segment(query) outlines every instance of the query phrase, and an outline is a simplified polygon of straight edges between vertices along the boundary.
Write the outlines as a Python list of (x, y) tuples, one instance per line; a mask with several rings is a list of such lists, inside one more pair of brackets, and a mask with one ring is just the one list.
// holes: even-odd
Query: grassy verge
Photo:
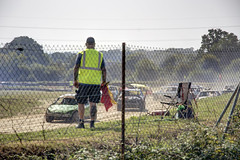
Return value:
[[(145, 115), (140, 117), (132, 117), (126, 120), (126, 158), (129, 159), (185, 159), (190, 159), (197, 155), (195, 158), (211, 159), (211, 156), (216, 159), (225, 159), (224, 155), (240, 158), (235, 155), (240, 153), (239, 149), (240, 145), (238, 132), (239, 130), (239, 123), (235, 123), (235, 130), (233, 130), (232, 135), (227, 135), (225, 141), (221, 141), (222, 133), (220, 130), (212, 130), (212, 126), (217, 120), (231, 95), (224, 95), (222, 96), (199, 100), (198, 107), (193, 103), (194, 111), (198, 114), (198, 121), (178, 119), (178, 120), (168, 117), (162, 118), (158, 116), (149, 116)], [(43, 130), (39, 132), (33, 132), (14, 134), (0, 134), (1, 145), (0, 150), (0, 155), (6, 155), (4, 158), (22, 159), (26, 155), (31, 158), (55, 158), (64, 159), (64, 157), (68, 159), (83, 159), (89, 157), (96, 159), (108, 159), (107, 155), (119, 159), (121, 142), (121, 121), (112, 121), (110, 122), (101, 122), (96, 124), (96, 129), (92, 130), (90, 128), (82, 129), (78, 129), (70, 126), (65, 128), (50, 130)], [(229, 111), (224, 116), (224, 123), (226, 122)], [(173, 108), (170, 113), (175, 113), (177, 108)], [(201, 126), (196, 125), (194, 122), (200, 122)], [(240, 108), (239, 101), (236, 108)], [(36, 148), (41, 148), (37, 152)]]
[[(121, 121), (113, 121), (111, 122), (104, 122), (96, 123), (96, 129), (92, 130), (86, 123), (86, 129), (77, 129), (72, 126), (65, 128), (56, 129), (52, 130), (44, 130), (37, 132), (32, 132), (13, 134), (0, 134), (1, 143), (6, 144), (10, 142), (20, 142), (22, 143), (32, 141), (52, 141), (52, 140), (56, 141), (66, 139), (77, 139), (80, 141), (85, 141), (86, 139), (90, 139), (94, 137), (94, 139), (109, 139), (114, 138), (119, 140), (121, 136)], [(145, 116), (141, 117), (132, 117), (126, 121), (126, 135), (133, 138), (135, 141), (134, 137), (138, 136), (140, 139), (160, 137), (166, 137), (166, 133), (170, 132), (175, 133), (188, 123), (191, 122), (188, 120), (170, 121), (157, 117)]]
[[(65, 147), (70, 146), (68, 151), (71, 150), (71, 152), (76, 151), (76, 147), (79, 150), (86, 148), (90, 149), (93, 148), (108, 150), (115, 150), (116, 153), (120, 153), (121, 139), (121, 125), (120, 121), (116, 121), (112, 122), (102, 122), (96, 124), (96, 129), (92, 129), (88, 128), (84, 129), (77, 129), (74, 127), (65, 128), (53, 130), (44, 130), (40, 132), (33, 132), (16, 134), (0, 135), (1, 142), (1, 146), (6, 146), (1, 149), (1, 152), (5, 151), (5, 155), (7, 150), (11, 156), (11, 154), (18, 155), (23, 153), (20, 152), (26, 152), (30, 155), (32, 154), (28, 151), (36, 147), (36, 143), (39, 148), (43, 149), (43, 145), (45, 148), (45, 152), (50, 152), (51, 150), (56, 154), (61, 151), (62, 152), (66, 152)], [(158, 140), (165, 139), (170, 140), (176, 138), (179, 131), (186, 125), (191, 122), (187, 120), (182, 120), (178, 122), (165, 120), (158, 117), (146, 116), (142, 116), (139, 122), (139, 117), (133, 117), (127, 120), (126, 121), (126, 145), (138, 145), (150, 140), (152, 144), (157, 144), (161, 142)], [(8, 148), (15, 148), (14, 151)], [(24, 147), (27, 150), (23, 150)]]
[[(65, 128), (50, 130), (45, 129), (43, 124), (43, 130), (38, 132), (32, 132), (13, 134), (0, 134), (0, 138), (2, 145), (10, 142), (38, 141), (55, 140), (80, 138), (80, 140), (88, 138), (85, 137), (90, 137), (94, 136), (96, 139), (100, 134), (100, 137), (105, 137), (109, 138), (108, 134), (116, 136), (117, 134), (117, 139), (119, 139), (121, 131), (121, 121), (114, 121), (112, 122), (102, 122), (96, 124), (97, 129), (95, 129), (93, 133), (91, 129), (81, 130), (77, 130), (69, 125), (69, 127)], [(194, 120), (190, 119), (190, 120), (175, 119), (170, 116), (163, 118), (159, 116), (145, 116), (147, 115), (139, 117), (132, 117), (126, 120), (126, 134), (133, 139), (137, 143), (142, 139), (147, 139), (157, 137), (157, 138), (162, 137), (174, 137), (178, 132), (183, 130), (182, 128)], [(194, 103), (193, 108), (197, 115), (195, 121), (201, 124), (205, 124), (209, 126), (213, 126), (216, 122), (231, 95), (223, 95), (223, 96), (199, 100), (197, 107)], [(42, 96), (45, 100), (45, 97), (50, 100), (53, 97), (57, 97), (63, 93), (61, 93), (58, 95), (53, 95), (49, 93), (40, 93), (36, 92), (30, 93), (32, 97), (35, 96), (41, 98)], [(225, 124), (230, 109), (229, 108), (223, 119), (222, 123)], [(28, 108), (35, 107), (36, 103), (28, 103)], [(22, 101), (21, 95), (11, 95)], [(170, 113), (176, 113), (176, 107), (173, 107)], [(11, 108), (14, 109), (15, 105), (10, 105)], [(5, 99), (10, 98), (6, 96)], [(239, 101), (237, 105), (240, 105)], [(22, 103), (22, 105), (26, 104), (26, 103)]]
[(61, 95), (67, 93), (65, 92), (51, 92), (31, 91), (2, 91), (0, 95), (0, 118), (5, 118), (20, 115), (39, 114), (44, 113), (47, 105), (52, 103), (58, 97)]
[[(201, 126), (194, 123), (181, 121), (186, 124), (181, 129), (175, 136), (170, 136), (167, 138), (162, 137), (163, 135), (168, 133), (159, 132), (160, 126), (157, 125), (160, 120), (154, 118), (144, 117), (148, 122), (154, 120), (156, 124), (153, 128), (151, 135), (146, 130), (142, 130), (140, 134), (136, 133), (140, 130), (132, 129), (133, 126), (127, 126), (125, 152), (125, 159), (184, 159), (240, 159), (240, 142), (238, 133), (226, 135), (225, 139), (222, 139), (223, 133), (205, 126)], [(82, 135), (71, 135), (68, 132), (68, 137), (60, 136), (56, 139), (50, 139), (43, 141), (35, 141), (25, 142), (21, 144), (19, 143), (13, 143), (9, 145), (1, 145), (0, 150), (0, 158), (7, 159), (121, 159), (120, 126), (118, 130), (109, 130), (109, 123), (103, 123), (98, 125), (99, 129), (93, 130), (88, 129), (82, 130), (77, 130), (77, 133)], [(173, 125), (173, 121), (161, 121), (161, 122)], [(111, 125), (119, 125), (117, 122)], [(145, 124), (140, 124), (142, 128)], [(136, 142), (136, 137), (140, 138)], [(56, 130), (51, 133), (57, 133)], [(70, 129), (69, 132), (74, 131)]]
[[(199, 121), (209, 126), (214, 126), (215, 124), (219, 118), (219, 117), (223, 111), (229, 100), (232, 94), (226, 94), (224, 95), (223, 95), (216, 97), (207, 98), (199, 100), (196, 106), (196, 103), (193, 103), (193, 106), (196, 113)], [(228, 119), (228, 118), (233, 102), (232, 100), (232, 102), (228, 108), (228, 109), (224, 115), (221, 122), (225, 124)], [(238, 102), (237, 105), (240, 105), (240, 102)]]

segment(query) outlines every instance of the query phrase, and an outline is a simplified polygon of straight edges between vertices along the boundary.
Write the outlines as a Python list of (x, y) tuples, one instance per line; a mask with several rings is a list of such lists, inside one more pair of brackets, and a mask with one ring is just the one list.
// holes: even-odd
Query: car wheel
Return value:
[(122, 108), (120, 104), (118, 104), (117, 107), (117, 111), (122, 111)]
[(139, 105), (139, 109), (140, 111), (144, 111), (145, 109), (145, 102), (141, 102)]
[(78, 122), (79, 120), (79, 115), (77, 111), (73, 113), (71, 118), (71, 122)]
[(54, 117), (48, 116), (46, 116), (46, 122), (52, 122), (54, 119)]

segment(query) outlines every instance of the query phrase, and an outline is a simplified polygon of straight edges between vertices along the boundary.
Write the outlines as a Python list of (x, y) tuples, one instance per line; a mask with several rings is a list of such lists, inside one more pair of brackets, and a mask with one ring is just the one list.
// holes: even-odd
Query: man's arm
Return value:
[(77, 89), (78, 87), (79, 84), (78, 83), (78, 74), (80, 66), (80, 64), (76, 64), (74, 68), (74, 84), (73, 84)]
[(104, 66), (102, 69), (102, 83), (106, 83), (106, 76), (107, 72), (106, 74), (106, 68)]
[(79, 85), (78, 80), (78, 74), (80, 66), (81, 60), (81, 54), (78, 54), (77, 58), (76, 59), (76, 63), (74, 69), (74, 82), (73, 84), (77, 89)]
[(78, 77), (78, 74), (80, 66), (79, 64), (76, 64), (74, 68), (74, 81), (77, 81)]
[(106, 83), (106, 76), (107, 72), (106, 74), (105, 62), (103, 58), (101, 66), (102, 74), (102, 83)]

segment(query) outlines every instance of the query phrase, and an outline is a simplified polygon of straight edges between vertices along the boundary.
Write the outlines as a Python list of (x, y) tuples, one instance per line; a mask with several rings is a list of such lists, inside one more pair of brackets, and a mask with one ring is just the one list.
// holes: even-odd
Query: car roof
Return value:
[(130, 85), (138, 87), (149, 87), (143, 84), (130, 84)]
[(112, 87), (117, 88), (120, 86), (111, 85), (108, 85), (108, 87)]
[(200, 91), (203, 92), (220, 92), (216, 90), (203, 90), (205, 91)]
[(58, 97), (60, 98), (75, 98), (75, 94), (65, 94), (60, 96)]
[(203, 88), (203, 86), (197, 85), (193, 85), (195, 84), (191, 85), (191, 88)]
[(137, 89), (137, 88), (132, 89), (128, 88), (129, 89), (125, 89), (125, 91), (141, 91), (141, 89)]
[(164, 88), (178, 88), (178, 86), (170, 85), (166, 86), (161, 86)]

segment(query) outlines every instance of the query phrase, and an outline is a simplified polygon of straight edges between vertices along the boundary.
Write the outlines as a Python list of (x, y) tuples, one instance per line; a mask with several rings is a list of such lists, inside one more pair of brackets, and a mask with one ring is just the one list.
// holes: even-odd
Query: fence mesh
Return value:
[[(26, 45), (24, 44), (1, 44), (0, 49), (0, 139), (1, 145), (18, 142), (45, 141), (79, 140), (76, 142), (80, 143), (108, 141), (113, 146), (120, 146), (121, 142), (121, 114), (122, 106), (121, 102), (122, 58), (122, 46), (97, 46), (97, 50), (103, 53), (107, 72), (107, 81), (109, 81), (109, 87), (117, 104), (115, 104), (107, 111), (102, 103), (96, 104), (98, 109), (96, 122), (94, 131), (89, 129), (90, 116), (89, 115), (89, 105), (85, 104), (85, 130), (75, 128), (78, 122), (78, 107), (74, 97), (76, 89), (73, 85), (73, 70), (78, 52), (84, 50), (85, 46), (48, 46), (41, 46), (37, 44)], [(125, 104), (126, 143), (133, 144), (137, 144), (146, 141), (153, 143), (157, 142), (162, 139), (171, 139), (184, 130), (186, 125), (192, 122), (199, 123), (203, 125), (214, 126), (238, 84), (240, 72), (240, 55), (239, 50), (233, 50), (215, 51), (204, 53), (190, 49), (174, 49), (148, 48), (126, 44), (126, 68), (125, 73), (126, 77)], [(192, 109), (187, 118), (181, 116), (180, 108), (176, 105), (179, 86), (181, 82), (191, 82), (191, 91), (192, 98), (189, 100), (188, 107)], [(220, 124), (220, 128), (224, 128), (228, 118), (229, 111), (227, 111)], [(239, 109), (239, 101), (237, 104)]]

